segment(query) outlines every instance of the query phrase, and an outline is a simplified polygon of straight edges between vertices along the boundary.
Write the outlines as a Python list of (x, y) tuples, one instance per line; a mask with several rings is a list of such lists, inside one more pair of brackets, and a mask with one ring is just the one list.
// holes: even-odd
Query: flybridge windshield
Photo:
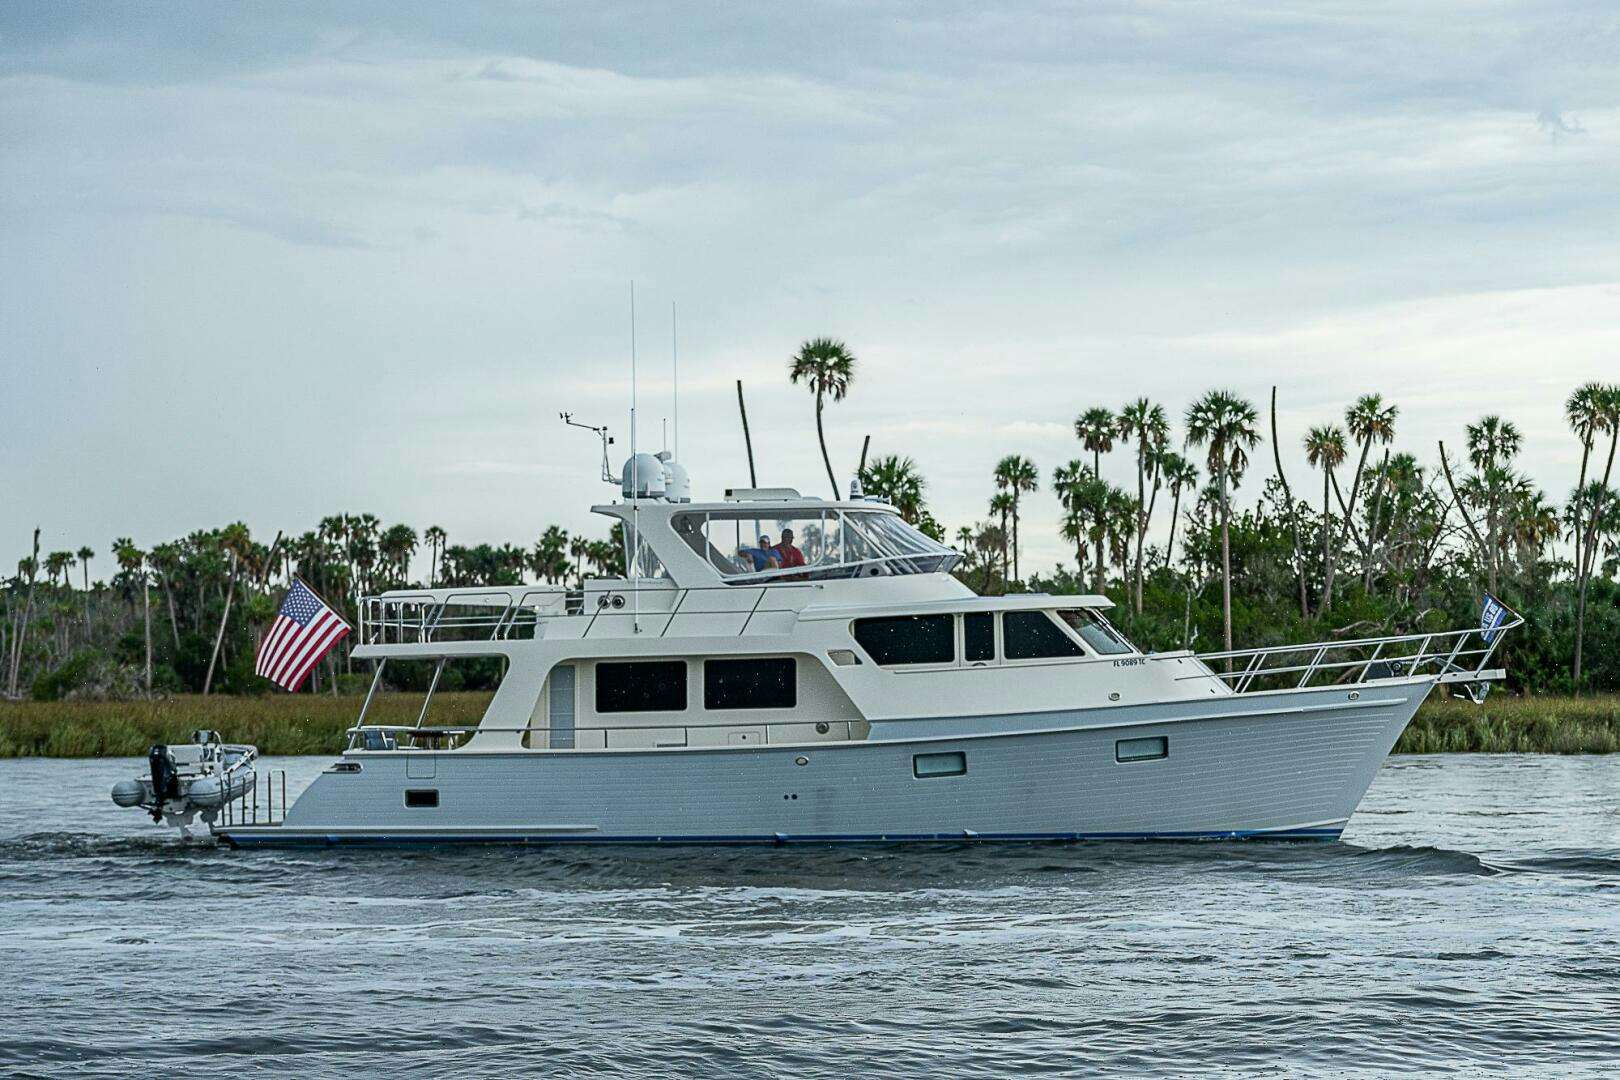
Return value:
[(793, 581), (948, 572), (961, 557), (917, 530), (892, 513), (879, 511), (803, 510), (751, 510), (680, 513), (672, 521), (678, 535), (730, 582), (773, 580)]

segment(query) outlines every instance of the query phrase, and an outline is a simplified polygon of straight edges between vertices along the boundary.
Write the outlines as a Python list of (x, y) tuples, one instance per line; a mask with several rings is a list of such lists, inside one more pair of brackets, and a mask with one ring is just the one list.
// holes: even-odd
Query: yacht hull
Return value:
[[(988, 840), (1337, 838), (1434, 681), (1425, 678), (1078, 711), (873, 724), (873, 741), (815, 745), (631, 751), (354, 751), (344, 758), (360, 771), (322, 773), (278, 825), (218, 826), (215, 835), (234, 845), (477, 843), (847, 843)], [(1166, 739), (1164, 757), (1130, 761), (1122, 740)], [(954, 767), (960, 754), (960, 775), (918, 775)], [(976, 734), (953, 733), (971, 723)]]

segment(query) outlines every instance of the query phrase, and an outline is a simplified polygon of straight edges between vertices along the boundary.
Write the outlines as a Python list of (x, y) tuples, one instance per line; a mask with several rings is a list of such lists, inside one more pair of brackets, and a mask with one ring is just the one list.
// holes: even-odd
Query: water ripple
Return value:
[[(748, 849), (562, 848), (235, 852), (180, 840), (101, 804), (119, 763), (13, 761), (0, 766), (6, 812), (29, 805), (27, 822), (0, 816), (0, 971), (22, 973), (0, 1039), (0, 1074), (125, 1078), (133, 1072), (234, 1078), (246, 1071), (341, 1077), (385, 1071), (407, 1077), (484, 1075), (834, 1077), (882, 1072), (887, 1078), (1027, 1074), (1378, 1076), (1440, 1072), (1602, 1076), (1620, 1071), (1620, 1043), (1610, 1019), (1620, 1001), (1620, 847), (1615, 846), (1620, 760), (1449, 758), (1398, 761), (1386, 767), (1342, 844), (1207, 843)], [(325, 762), (286, 763), (304, 777)]]

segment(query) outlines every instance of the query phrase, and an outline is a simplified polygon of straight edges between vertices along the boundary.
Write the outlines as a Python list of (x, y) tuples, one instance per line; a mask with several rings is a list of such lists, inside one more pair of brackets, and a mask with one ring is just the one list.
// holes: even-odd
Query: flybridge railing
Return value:
[(1258, 648), (1197, 654), (1211, 670), (1178, 678), (1220, 678), (1238, 693), (1254, 690), (1347, 684), (1434, 674), (1444, 683), (1482, 684), (1505, 677), (1505, 671), (1487, 667), (1505, 633), (1524, 624), (1518, 615), (1498, 626)]
[(422, 644), (437, 641), (503, 640), (533, 638), (540, 619), (581, 613), (584, 602), (583, 591), (552, 588), (527, 589), (474, 589), (439, 595), (430, 593), (371, 596), (361, 599), (359, 640), (363, 644)]
[(609, 615), (668, 620), (680, 614), (730, 614), (744, 617), (744, 629), (756, 613), (800, 609), (818, 586), (804, 583), (776, 584), (744, 588), (722, 585), (687, 588), (651, 587), (628, 584), (574, 591), (555, 587), (466, 589), (445, 593), (399, 593), (361, 598), (359, 642), (366, 645), (417, 645), (456, 641), (496, 641), (533, 639), (544, 621), (571, 616), (597, 617)]

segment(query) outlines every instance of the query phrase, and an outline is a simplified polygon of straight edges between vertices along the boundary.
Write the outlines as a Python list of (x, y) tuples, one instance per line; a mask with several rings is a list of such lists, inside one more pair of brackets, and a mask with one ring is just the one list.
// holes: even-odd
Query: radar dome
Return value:
[(638, 453), (626, 461), (622, 473), (622, 493), (626, 499), (649, 498), (662, 498), (665, 493), (664, 466), (653, 454)]
[(675, 460), (668, 450), (660, 452), (657, 456), (663, 466), (665, 491), (664, 497), (669, 501), (675, 503), (689, 503), (691, 499), (691, 485), (689, 475), (685, 467)]

